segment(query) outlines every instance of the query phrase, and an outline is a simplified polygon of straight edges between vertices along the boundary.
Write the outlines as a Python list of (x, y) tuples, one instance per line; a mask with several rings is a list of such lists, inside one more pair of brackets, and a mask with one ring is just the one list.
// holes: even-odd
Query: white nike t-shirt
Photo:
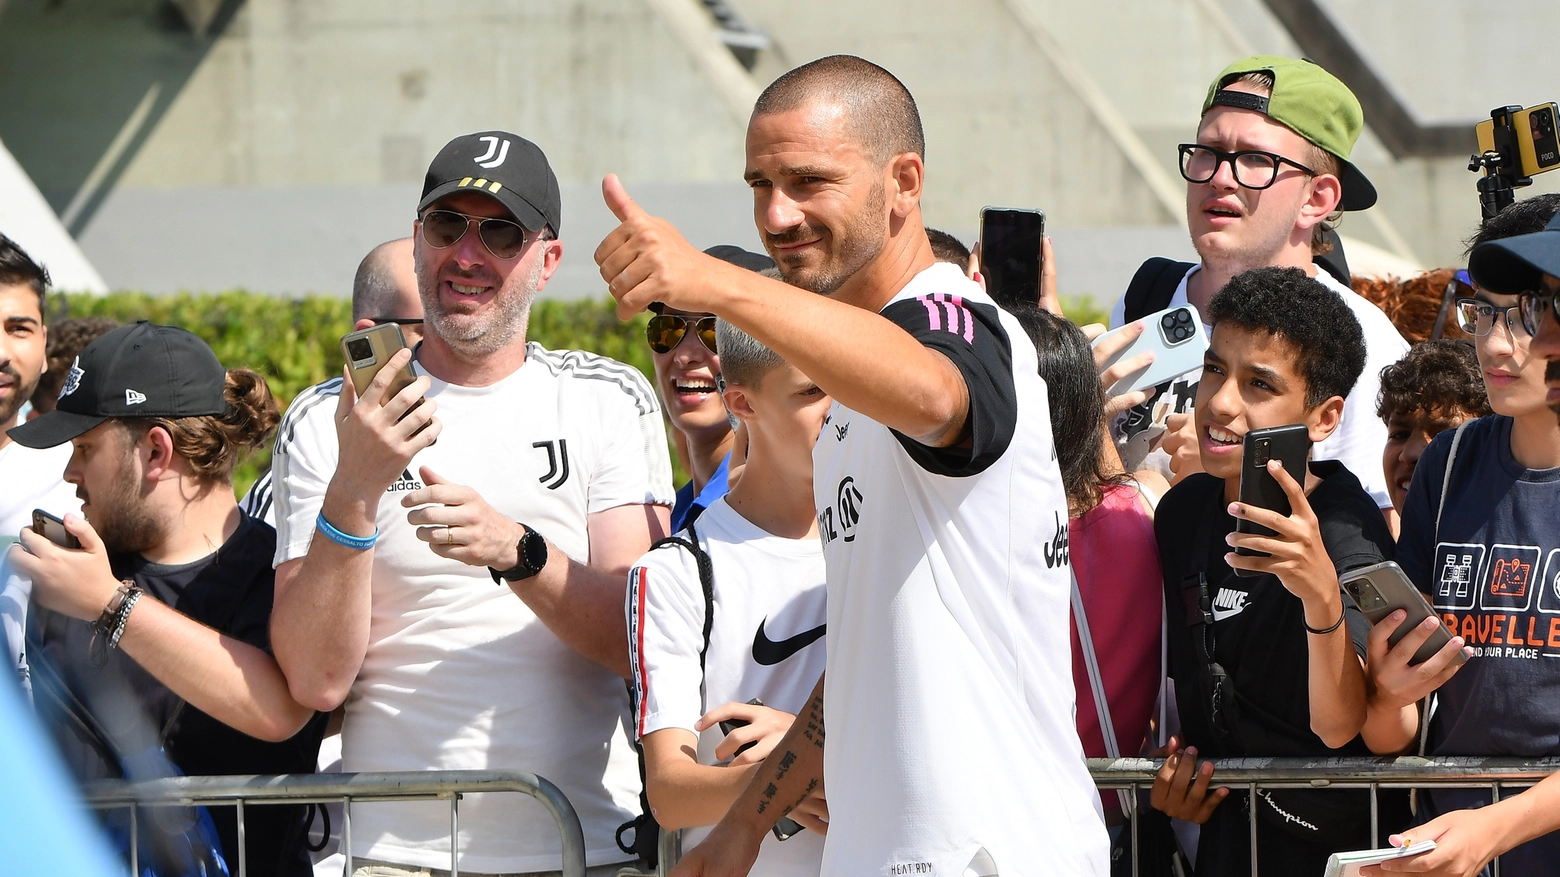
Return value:
[[(698, 760), (703, 764), (716, 764), (715, 750), (724, 736), (718, 725), (699, 733), (693, 727), (701, 715), (722, 704), (760, 699), (764, 705), (795, 715), (804, 708), (825, 667), (826, 584), (822, 548), (817, 538), (791, 539), (772, 535), (746, 520), (722, 498), (707, 508), (693, 526), (712, 565), (713, 622), (702, 674), (700, 664), (706, 604), (693, 552), (677, 545), (664, 546), (646, 554), (630, 572), (627, 612), (638, 707), (636, 722), (639, 737), (667, 728), (681, 728), (698, 734)], [(749, 877), (795, 877), (819, 873), (825, 837), (805, 830), (783, 842), (767, 835)], [(710, 827), (684, 830), (682, 846), (689, 850), (708, 835)]]
[[(638, 811), (638, 761), (628, 739), (629, 697), (620, 678), (564, 645), (509, 588), (494, 584), (488, 570), (440, 557), (416, 537), (400, 497), (422, 486), (418, 467), (427, 466), (449, 481), (473, 487), (504, 516), (530, 525), (573, 560), (589, 561), (586, 515), (628, 504), (671, 504), (673, 493), (661, 411), (649, 384), (636, 369), (606, 358), (577, 351), (549, 351), (532, 343), (523, 367), (495, 385), (472, 389), (433, 379), (428, 397), (437, 401), (443, 432), (388, 489), (378, 508), (379, 542), (373, 551), (371, 642), (349, 696), (342, 735), (344, 771), (506, 769), (532, 772), (557, 783), (579, 814), (591, 866), (624, 860), (612, 834)], [(334, 416), (340, 380), (318, 385), (294, 401), (281, 425), (272, 462), (278, 564), (305, 555), (315, 534), (315, 520), (339, 455)], [(560, 868), (559, 837), (552, 818), (539, 804), (519, 794), (467, 795), (460, 804), (461, 869), (479, 873), (548, 871)], [(405, 802), (352, 807), (353, 855), (432, 868), (449, 868), (449, 803)]]
[(1066, 500), (1054, 452), (1046, 392), (1033, 346), (1018, 323), (953, 265), (939, 263), (915, 276), (880, 313), (955, 364), (969, 387), (971, 446), (933, 450), (835, 402), (814, 452), (814, 486), (828, 574), (828, 670), (825, 694), (825, 787), (831, 818), (822, 873), (831, 877), (922, 875), (961, 877), (967, 870), (1006, 877), (1109, 874), (1108, 844), (1098, 795), (1087, 771), (1074, 722)]
[[(1339, 460), (1353, 473), (1381, 508), (1392, 507), (1380, 456), (1388, 438), (1385, 425), (1375, 411), (1382, 369), (1400, 360), (1410, 347), (1380, 308), (1345, 286), (1325, 270), (1317, 269), (1315, 280), (1341, 296), (1361, 325), (1366, 347), (1366, 364), (1353, 391), (1346, 397), (1343, 415), (1333, 434), (1313, 447), (1314, 460)], [(1192, 411), (1202, 370), (1197, 369), (1173, 380), (1166, 392), (1123, 414), (1111, 427), (1124, 463), (1130, 469), (1153, 468), (1170, 478), (1169, 457), (1161, 449), (1148, 450), (1148, 445), (1161, 434), (1167, 415)], [(1168, 307), (1179, 307), (1187, 305), (1187, 279), (1202, 268), (1195, 266), (1181, 280)], [(1112, 309), (1110, 324), (1113, 329), (1124, 324), (1124, 296)]]

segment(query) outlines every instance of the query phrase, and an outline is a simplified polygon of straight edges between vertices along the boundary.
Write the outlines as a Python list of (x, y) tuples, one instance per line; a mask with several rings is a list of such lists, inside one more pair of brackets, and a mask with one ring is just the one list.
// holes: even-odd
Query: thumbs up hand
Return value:
[(617, 302), (617, 315), (625, 321), (657, 300), (679, 310), (713, 313), (713, 299), (719, 286), (710, 280), (728, 265), (698, 251), (666, 220), (649, 215), (628, 194), (615, 174), (608, 174), (602, 185), (604, 201), (621, 223), (596, 248), (594, 258), (610, 292)]

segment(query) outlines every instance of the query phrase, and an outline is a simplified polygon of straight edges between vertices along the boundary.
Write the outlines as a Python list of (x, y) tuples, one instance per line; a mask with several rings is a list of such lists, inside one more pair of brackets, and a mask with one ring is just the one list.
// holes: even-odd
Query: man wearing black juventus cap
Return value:
[[(627, 568), (665, 531), (672, 492), (662, 414), (650, 385), (633, 367), (581, 351), (550, 351), (526, 341), (527, 313), (561, 259), (559, 185), (539, 147), (511, 133), (492, 131), (457, 137), (442, 149), (429, 167), (413, 228), (414, 256), (426, 331), (415, 353), (400, 351), (361, 393), (345, 380), (287, 412), (273, 454), (277, 584), (271, 641), (298, 700), (326, 711), (346, 702), (342, 763), (346, 771), (486, 768), (533, 771), (560, 785), (580, 816), (591, 866), (623, 861), (612, 832), (637, 809), (638, 763), (625, 735), (627, 643), (623, 606)], [(544, 812), (505, 796), (475, 796), (460, 805), (459, 872), (483, 874), (547, 873), (561, 868), (558, 832)], [(351, 849), (357, 874), (418, 874), (452, 867), (447, 804), (354, 806)], [(387, 379), (410, 359), (418, 378), (398, 395), (386, 396)]]

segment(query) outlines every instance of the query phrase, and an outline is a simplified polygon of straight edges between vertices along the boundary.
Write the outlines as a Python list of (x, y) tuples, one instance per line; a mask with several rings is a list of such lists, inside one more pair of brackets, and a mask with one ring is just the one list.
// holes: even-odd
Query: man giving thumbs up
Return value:
[[(915, 101), (894, 75), (860, 58), (833, 55), (781, 75), (759, 98), (748, 127), (746, 178), (753, 189), (755, 222), (786, 283), (759, 277), (696, 252), (666, 221), (644, 214), (612, 175), (603, 184), (604, 198), (621, 222), (594, 255), (624, 318), (657, 300), (680, 310), (716, 313), (779, 354), (835, 399), (814, 452), (814, 490), (828, 578), (828, 668), (813, 698), (712, 835), (681, 862), (679, 875), (746, 874), (765, 831), (802, 799), (825, 790), (830, 811), (823, 874), (1103, 875), (1109, 872), (1104, 824), (1073, 726), (1066, 552), (1043, 558), (1041, 545), (1064, 544), (1067, 512), (1036, 355), (1020, 326), (955, 266), (935, 263), (919, 213), (925, 143)], [(834, 732), (825, 745), (824, 711)]]

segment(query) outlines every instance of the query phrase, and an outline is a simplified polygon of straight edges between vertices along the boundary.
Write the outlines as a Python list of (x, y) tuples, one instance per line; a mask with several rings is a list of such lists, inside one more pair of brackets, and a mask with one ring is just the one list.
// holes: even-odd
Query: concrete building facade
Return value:
[[(564, 266), (548, 293), (569, 298), (603, 293), (589, 254), (613, 223), (598, 196), (601, 175), (616, 171), (645, 206), (674, 219), (694, 243), (758, 246), (742, 171), (744, 129), (753, 98), (788, 67), (837, 51), (863, 55), (897, 73), (918, 98), (928, 135), (927, 221), (971, 240), (982, 205), (1038, 206), (1047, 212), (1067, 292), (1112, 300), (1143, 257), (1192, 255), (1183, 227), (1184, 186), (1175, 169), (1175, 143), (1190, 139), (1207, 81), (1231, 59), (1254, 51), (1316, 57), (1361, 91), (1370, 125), (1355, 158), (1381, 191), (1380, 206), (1344, 221), (1352, 263), (1393, 266), (1454, 264), (1479, 212), (1472, 174), (1465, 170), (1474, 123), (1498, 105), (1560, 99), (1560, 78), (1546, 71), (1546, 39), (1560, 21), (1560, 7), (1548, 0), (1508, 0), (1500, 23), (1461, 0), (599, 0), (471, 0), (438, 4), (393, 0), (6, 0), (0, 4), (0, 137), (110, 287), (168, 291), (243, 287), (281, 294), (346, 292), (357, 260), (371, 245), (408, 233), (422, 173), (437, 147), (459, 132), (501, 127), (535, 140), (547, 152), (564, 188)], [(1560, 181), (1541, 178), (1532, 191), (1560, 191)]]

